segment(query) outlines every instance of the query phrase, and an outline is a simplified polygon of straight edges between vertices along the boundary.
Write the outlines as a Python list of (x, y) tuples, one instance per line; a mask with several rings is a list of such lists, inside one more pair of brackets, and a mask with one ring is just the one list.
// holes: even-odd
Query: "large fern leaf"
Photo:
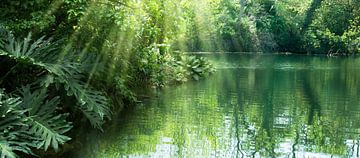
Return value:
[(22, 41), (17, 41), (13, 35), (10, 34), (6, 37), (4, 37), (0, 45), (0, 56), (4, 55), (20, 62), (38, 66), (42, 68), (48, 72), (46, 76), (41, 81), (41, 85), (46, 87), (52, 84), (62, 84), (67, 92), (68, 95), (74, 96), (78, 101), (78, 107), (90, 121), (93, 126), (101, 129), (101, 126), (104, 121), (105, 117), (110, 118), (110, 109), (107, 98), (105, 97), (104, 93), (96, 90), (80, 80), (84, 78), (84, 74), (82, 70), (83, 64), (81, 63), (73, 61), (77, 59), (76, 57), (63, 54), (59, 48), (57, 42), (52, 43), (50, 40), (45, 40), (44, 37), (34, 41), (31, 40), (31, 33)]
[(62, 144), (71, 139), (71, 138), (62, 134), (67, 133), (72, 127), (71, 123), (67, 122), (66, 118), (68, 114), (56, 114), (56, 107), (60, 102), (59, 97), (55, 97), (48, 101), (45, 101), (48, 96), (45, 90), (39, 90), (32, 93), (29, 86), (21, 88), (20, 92), (23, 99), (23, 102), (19, 105), (24, 109), (29, 109), (27, 117), (27, 122), (29, 126), (29, 132), (38, 138), (37, 147), (40, 148), (44, 148), (46, 151), (50, 145), (57, 151), (59, 144)]

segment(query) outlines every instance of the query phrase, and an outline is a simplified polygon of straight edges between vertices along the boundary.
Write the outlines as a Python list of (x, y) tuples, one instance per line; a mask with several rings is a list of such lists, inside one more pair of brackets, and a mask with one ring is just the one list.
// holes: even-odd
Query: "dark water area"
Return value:
[(321, 157), (360, 157), (360, 58), (292, 55), (206, 54), (202, 54), (211, 60), (217, 68), (217, 72), (211, 76), (197, 82), (190, 82), (177, 86), (169, 87), (157, 92), (151, 99), (145, 100), (143, 104), (124, 111), (117, 118), (113, 120), (103, 133), (91, 130), (83, 135), (86, 141), (82, 142), (83, 146), (80, 150), (72, 152), (72, 156), (78, 158), (158, 157)]

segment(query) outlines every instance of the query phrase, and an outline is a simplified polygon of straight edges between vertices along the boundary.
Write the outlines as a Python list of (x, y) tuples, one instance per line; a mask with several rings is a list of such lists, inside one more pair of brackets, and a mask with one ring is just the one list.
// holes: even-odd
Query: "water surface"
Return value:
[(106, 128), (104, 133), (93, 131), (86, 135), (87, 140), (81, 150), (76, 152), (74, 157), (95, 158), (144, 157), (308, 157), (360, 157), (360, 151), (360, 58), (353, 58), (339, 57), (335, 58), (291, 55), (251, 55), (241, 54), (211, 55), (203, 55), (207, 57), (217, 66), (217, 72), (211, 76), (198, 82), (191, 82), (167, 88), (155, 93), (157, 97), (144, 101), (143, 105), (137, 106), (125, 111)]

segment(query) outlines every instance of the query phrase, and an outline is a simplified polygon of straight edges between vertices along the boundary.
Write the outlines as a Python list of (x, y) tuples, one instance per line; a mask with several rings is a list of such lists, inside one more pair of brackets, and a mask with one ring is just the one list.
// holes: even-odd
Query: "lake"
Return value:
[(143, 157), (289, 157), (360, 157), (360, 58), (292, 55), (242, 54), (206, 54), (200, 55), (209, 58), (218, 70), (212, 75), (202, 80), (169, 87), (153, 92), (151, 99), (145, 99), (141, 105), (127, 109), (120, 114), (105, 128), (103, 133), (92, 130), (85, 134), (86, 138), (81, 149), (73, 153), (73, 157), (96, 158)]

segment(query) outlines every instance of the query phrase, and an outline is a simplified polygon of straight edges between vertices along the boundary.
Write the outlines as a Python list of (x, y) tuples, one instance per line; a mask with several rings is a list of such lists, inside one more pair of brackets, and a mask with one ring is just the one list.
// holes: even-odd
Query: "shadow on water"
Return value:
[(309, 109), (308, 121), (308, 125), (312, 125), (313, 121), (315, 116), (319, 117), (317, 118), (318, 120), (321, 115), (320, 113), (321, 109), (317, 94), (312, 89), (312, 88), (308, 79), (307, 79), (304, 74), (302, 78), (303, 86), (302, 84), (303, 94), (306, 99), (307, 97), (308, 105), (310, 106)]
[(219, 70), (210, 77), (198, 82), (191, 82), (178, 86), (166, 88), (158, 93), (158, 97), (145, 101), (144, 105), (133, 107), (122, 112), (107, 128), (104, 133), (89, 131), (84, 137), (84, 147), (80, 150), (72, 153), (72, 157), (88, 158), (113, 157), (359, 157), (360, 111), (360, 89), (359, 58), (336, 58), (284, 55), (216, 54), (202, 54), (212, 60)]

